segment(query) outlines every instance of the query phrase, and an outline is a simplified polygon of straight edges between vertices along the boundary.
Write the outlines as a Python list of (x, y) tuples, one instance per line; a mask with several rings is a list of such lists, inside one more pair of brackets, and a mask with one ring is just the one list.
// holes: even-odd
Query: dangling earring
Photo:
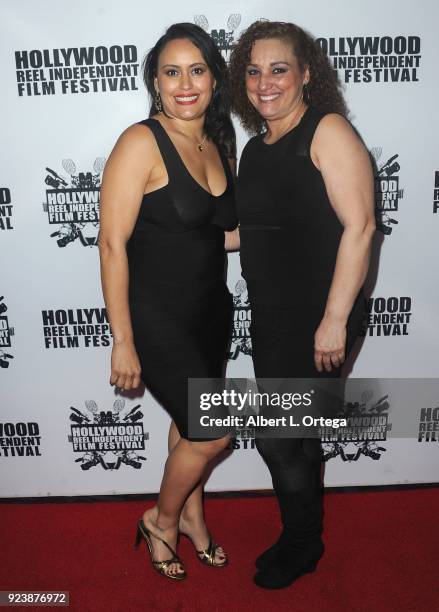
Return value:
[(309, 102), (309, 91), (307, 85), (309, 84), (305, 83), (304, 82), (302, 91), (303, 101), (308, 104)]
[(155, 105), (158, 112), (159, 113), (161, 113), (163, 109), (161, 100), (160, 93), (157, 91), (155, 99)]
[(209, 104), (210, 108), (213, 110), (217, 109), (216, 108), (215, 93), (215, 87), (213, 87), (212, 91), (212, 95), (211, 100)]

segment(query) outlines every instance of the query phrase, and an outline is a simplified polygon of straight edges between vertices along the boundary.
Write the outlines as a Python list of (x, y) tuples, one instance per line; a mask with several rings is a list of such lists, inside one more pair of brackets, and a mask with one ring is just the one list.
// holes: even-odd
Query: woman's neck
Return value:
[(163, 125), (168, 128), (182, 134), (195, 142), (199, 142), (203, 139), (205, 132), (204, 128), (205, 118), (204, 114), (199, 117), (193, 119), (185, 120), (161, 114), (156, 117), (161, 119)]
[(297, 105), (285, 116), (279, 119), (267, 120), (267, 133), (264, 139), (264, 141), (268, 144), (275, 142), (286, 133), (294, 128), (301, 120), (308, 107), (301, 99)]

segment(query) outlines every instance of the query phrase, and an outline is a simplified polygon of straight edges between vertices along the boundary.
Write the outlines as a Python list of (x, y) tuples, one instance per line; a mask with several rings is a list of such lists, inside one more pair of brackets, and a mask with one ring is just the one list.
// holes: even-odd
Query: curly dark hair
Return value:
[(216, 82), (215, 90), (210, 103), (206, 111), (204, 128), (206, 133), (224, 152), (228, 158), (236, 158), (236, 139), (235, 132), (231, 118), (231, 107), (230, 84), (226, 63), (212, 38), (200, 27), (192, 23), (178, 23), (170, 26), (165, 33), (148, 53), (142, 63), (143, 79), (149, 94), (151, 103), (149, 117), (159, 112), (155, 102), (156, 92), (154, 86), (154, 79), (157, 75), (159, 55), (168, 42), (178, 39), (186, 39), (192, 42), (200, 51)]
[(250, 102), (247, 95), (245, 80), (245, 72), (250, 61), (252, 48), (255, 41), (263, 39), (280, 39), (291, 44), (301, 71), (309, 68), (310, 79), (307, 85), (307, 94), (304, 98), (306, 103), (324, 113), (335, 112), (347, 117), (348, 110), (341, 91), (341, 84), (327, 56), (311, 35), (298, 26), (292, 23), (258, 20), (251, 24), (242, 34), (231, 52), (229, 69), (231, 85), (233, 93), (232, 110), (238, 116), (243, 127), (251, 134), (257, 134), (262, 132), (266, 126), (265, 121)]

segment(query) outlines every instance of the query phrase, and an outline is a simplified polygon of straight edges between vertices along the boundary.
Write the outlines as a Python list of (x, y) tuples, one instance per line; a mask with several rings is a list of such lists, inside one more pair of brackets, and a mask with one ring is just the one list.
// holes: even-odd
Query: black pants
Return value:
[(296, 545), (304, 545), (308, 542), (320, 537), (322, 531), (323, 505), (323, 489), (320, 481), (321, 459), (321, 446), (320, 439), (314, 438), (259, 438), (256, 442), (257, 449), (265, 461), (272, 477), (273, 487), (278, 500), (283, 526), (283, 536), (286, 541)]
[[(283, 538), (289, 542), (300, 545), (319, 538), (322, 532), (323, 502), (323, 487), (321, 483), (321, 473), (322, 455), (321, 440), (317, 438), (257, 438), (256, 447), (266, 463), (271, 475), (274, 490), (278, 499), (283, 526)], [(256, 378), (340, 378), (342, 368), (336, 368), (329, 372), (319, 372), (314, 365), (314, 335), (321, 319), (320, 313), (310, 314), (305, 317), (297, 317), (297, 313), (284, 309), (252, 309), (251, 335), (252, 339), (254, 370)], [(362, 322), (363, 304), (358, 299), (347, 325), (346, 356), (349, 352), (355, 341)]]

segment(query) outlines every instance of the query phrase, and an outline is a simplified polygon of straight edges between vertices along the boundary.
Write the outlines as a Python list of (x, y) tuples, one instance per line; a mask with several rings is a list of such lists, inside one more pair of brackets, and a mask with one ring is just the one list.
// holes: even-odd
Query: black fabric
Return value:
[[(322, 176), (311, 160), (310, 149), (315, 131), (323, 115), (309, 106), (298, 125), (271, 145), (264, 144), (262, 135), (251, 138), (241, 156), (237, 186), (237, 202), (240, 224), (242, 273), (247, 283), (252, 315), (250, 330), (252, 340), (254, 369), (257, 378), (297, 378), (340, 377), (340, 368), (319, 374), (314, 364), (314, 335), (322, 319), (334, 270), (337, 252), (343, 229), (329, 200)], [(318, 439), (261, 439), (257, 439), (257, 448), (267, 464), (279, 502), (284, 530), (291, 542), (310, 541), (320, 536), (322, 519), (322, 492), (320, 483), (321, 445)], [(350, 351), (359, 332), (363, 316), (364, 298), (361, 290), (356, 299), (348, 322), (346, 353)]]
[(167, 133), (158, 120), (148, 119), (141, 122), (153, 132), (168, 174), (168, 185), (144, 195), (136, 223), (127, 246), (129, 266), (129, 303), (135, 344), (141, 364), (143, 382), (173, 418), (182, 437), (188, 438), (188, 422), (187, 378), (222, 377), (232, 320), (233, 301), (225, 282), (224, 230), (233, 230), (237, 225), (234, 195), (234, 179), (226, 159), (220, 151), (228, 186), (222, 195), (215, 197), (199, 185), (190, 174)]

